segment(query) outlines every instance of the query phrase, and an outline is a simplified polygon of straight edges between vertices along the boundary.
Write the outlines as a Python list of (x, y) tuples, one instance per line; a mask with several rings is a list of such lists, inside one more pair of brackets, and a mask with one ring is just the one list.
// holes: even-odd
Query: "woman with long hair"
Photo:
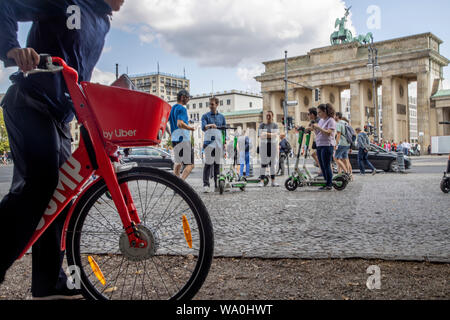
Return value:
[(336, 143), (335, 138), (336, 130), (335, 111), (331, 104), (320, 104), (317, 109), (320, 120), (317, 124), (312, 124), (316, 134), (316, 138), (317, 152), (320, 166), (326, 182), (326, 186), (319, 189), (321, 190), (328, 191), (332, 191), (332, 185), (333, 173), (331, 168), (331, 164)]

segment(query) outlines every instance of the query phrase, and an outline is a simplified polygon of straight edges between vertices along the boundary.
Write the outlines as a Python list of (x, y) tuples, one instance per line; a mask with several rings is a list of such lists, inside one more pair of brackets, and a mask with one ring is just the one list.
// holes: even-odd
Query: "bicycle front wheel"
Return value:
[(104, 181), (100, 180), (91, 187), (79, 201), (71, 219), (67, 233), (67, 257), (69, 265), (79, 270), (80, 286), (84, 296), (88, 299), (111, 300), (176, 300), (193, 298), (204, 282), (209, 271), (213, 255), (213, 228), (206, 207), (195, 191), (182, 180), (167, 172), (153, 168), (144, 168), (140, 167), (117, 175), (119, 184), (127, 184), (142, 223), (136, 227), (139, 233), (149, 244), (147, 248), (131, 248), (118, 213)]

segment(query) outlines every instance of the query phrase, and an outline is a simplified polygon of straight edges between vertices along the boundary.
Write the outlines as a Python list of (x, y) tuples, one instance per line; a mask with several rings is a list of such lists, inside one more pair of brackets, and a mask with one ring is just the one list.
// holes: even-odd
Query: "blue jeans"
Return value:
[(358, 163), (360, 170), (361, 174), (365, 174), (365, 165), (366, 165), (374, 171), (376, 171), (375, 167), (369, 162), (368, 157), (368, 152), (364, 152), (366, 151), (362, 148), (360, 148), (358, 154)]
[(332, 187), (333, 173), (331, 168), (331, 164), (334, 150), (334, 146), (321, 146), (317, 147), (317, 154), (322, 172), (327, 184), (327, 187)]
[[(249, 176), (250, 168), (250, 157), (249, 153), (246, 153), (245, 156), (245, 161), (246, 175), (244, 176), (248, 177)], [(242, 178), (244, 169), (244, 164), (241, 160), (240, 167), (240, 175)]]

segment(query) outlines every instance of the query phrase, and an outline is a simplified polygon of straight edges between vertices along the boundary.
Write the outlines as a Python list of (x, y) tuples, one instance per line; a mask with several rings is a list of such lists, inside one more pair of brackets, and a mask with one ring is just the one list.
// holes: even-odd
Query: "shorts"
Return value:
[(335, 158), (338, 159), (348, 159), (349, 157), (348, 155), (350, 150), (350, 146), (338, 146), (338, 147), (335, 154)]
[[(188, 163), (182, 162), (183, 165), (193, 165), (194, 163), (194, 149), (191, 144), (191, 158), (190, 163)], [(172, 142), (172, 145), (174, 149), (180, 142)], [(179, 155), (182, 159), (183, 155), (183, 152), (184, 150), (182, 149), (179, 154)], [(176, 155), (175, 157), (175, 164), (176, 162)]]
[(312, 150), (317, 150), (317, 146), (315, 140), (312, 145)]

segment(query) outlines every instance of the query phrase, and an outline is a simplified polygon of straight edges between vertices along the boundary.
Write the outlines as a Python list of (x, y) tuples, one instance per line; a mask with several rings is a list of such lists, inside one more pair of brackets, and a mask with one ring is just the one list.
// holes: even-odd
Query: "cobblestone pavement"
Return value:
[[(355, 181), (342, 192), (334, 191), (326, 193), (320, 192), (315, 188), (300, 189), (294, 192), (288, 192), (283, 186), (279, 188), (248, 186), (246, 191), (234, 190), (223, 195), (202, 193), (201, 168), (196, 168), (194, 174), (188, 181), (202, 197), (209, 211), (215, 229), (215, 257), (285, 258), (313, 259), (318, 258), (351, 258), (428, 261), (437, 262), (450, 262), (450, 240), (449, 197), (440, 191), (439, 184), (442, 174), (429, 174), (413, 173), (402, 175), (381, 173), (375, 176), (355, 176)], [(8, 184), (2, 183), (0, 187), (0, 197), (6, 193)], [(284, 185), (284, 178), (277, 178), (280, 184)]]
[[(266, 188), (248, 187), (244, 193), (239, 190), (226, 193), (221, 196), (217, 194), (200, 194), (209, 210), (214, 227), (216, 256), (279, 258), (372, 258), (445, 262), (450, 262), (450, 198), (439, 190), (439, 183), (442, 175), (434, 174), (409, 174), (405, 175), (389, 174), (379, 174), (375, 176), (356, 176), (355, 181), (342, 192), (335, 191), (324, 193), (311, 188), (289, 192), (283, 187), (277, 188)], [(190, 182), (201, 193), (201, 180), (191, 178)]]

